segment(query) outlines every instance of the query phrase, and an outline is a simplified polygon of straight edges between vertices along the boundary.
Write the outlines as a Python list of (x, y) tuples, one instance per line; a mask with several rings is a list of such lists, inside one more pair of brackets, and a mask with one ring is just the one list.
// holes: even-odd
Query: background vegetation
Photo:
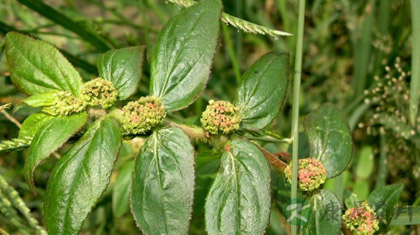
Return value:
[[(420, 129), (416, 112), (418, 97), (409, 94), (410, 86), (413, 94), (419, 93), (420, 78), (411, 77), (412, 62), (420, 67), (420, 51), (412, 49), (412, 45), (420, 45), (419, 39), (412, 36), (420, 33), (418, 15), (420, 4), (411, 5), (409, 0), (376, 0), (362, 1), (340, 0), (333, 1), (315, 0), (307, 2), (306, 11), (300, 113), (302, 117), (326, 102), (334, 103), (349, 121), (355, 145), (351, 166), (338, 178), (328, 181), (325, 187), (333, 191), (342, 200), (345, 194), (352, 191), (363, 201), (377, 187), (387, 184), (401, 183), (405, 185), (400, 205), (419, 205), (420, 163)], [(0, 141), (17, 137), (20, 122), (36, 110), (26, 107), (20, 107), (19, 102), (26, 97), (12, 85), (4, 55), (4, 36), (9, 31), (18, 31), (49, 42), (60, 49), (85, 78), (96, 78), (97, 72), (94, 63), (98, 54), (110, 49), (134, 45), (146, 45), (149, 50), (153, 47), (157, 34), (168, 19), (179, 11), (179, 6), (159, 0), (78, 0), (50, 0), (46, 1), (14, 0), (0, 0), (0, 104), (12, 103), (12, 108), (1, 111), (4, 115), (0, 115)], [(277, 41), (273, 37), (244, 33), (224, 24), (209, 83), (202, 97), (189, 108), (175, 114), (171, 118), (191, 124), (199, 124), (200, 115), (210, 99), (232, 100), (243, 71), (262, 55), (273, 50), (287, 50), (294, 56), (296, 37), (280, 37)], [(84, 225), (83, 234), (139, 234), (128, 208), (128, 196), (124, 185), (128, 185), (129, 167), (141, 139), (125, 143), (110, 186)], [(297, 27), (297, 1), (285, 0), (224, 0), (225, 12), (258, 24), (295, 34)], [(47, 180), (57, 158), (51, 158), (35, 172), (38, 196), (34, 196), (25, 182), (22, 173), (26, 151), (0, 154), (0, 175), (17, 190), (32, 212), (33, 217), (42, 222), (42, 202)], [(196, 147), (201, 151), (196, 161), (197, 183), (191, 234), (204, 234), (203, 214), (204, 198), (218, 169), (220, 154), (204, 144)], [(273, 170), (273, 191), (274, 197), (269, 234), (282, 234), (290, 230), (282, 215), (283, 205), (290, 197), (290, 185), (286, 183), (282, 174)], [(279, 136), (290, 137), (291, 96), (272, 128)], [(23, 233), (28, 225), (22, 216), (16, 213), (16, 220), (10, 221), (10, 217), (0, 212), (0, 228), (11, 233)], [(287, 147), (281, 143), (268, 143), (264, 146), (288, 161)], [(420, 234), (420, 226), (391, 226), (390, 231), (394, 233)], [(149, 71), (144, 71), (138, 97), (145, 95), (149, 84)], [(57, 157), (67, 149), (64, 145)], [(412, 19), (411, 12), (418, 12)], [(300, 153), (305, 154), (304, 148)]]

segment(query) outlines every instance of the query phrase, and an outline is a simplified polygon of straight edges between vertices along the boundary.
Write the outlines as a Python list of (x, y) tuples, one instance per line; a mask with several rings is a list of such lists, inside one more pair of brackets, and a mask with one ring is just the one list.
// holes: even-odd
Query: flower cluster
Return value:
[(343, 216), (343, 221), (348, 229), (352, 231), (355, 235), (373, 235), (379, 228), (379, 221), (377, 220), (375, 212), (372, 210), (366, 202), (365, 202), (360, 206), (348, 209)]
[(125, 106), (123, 108), (123, 117), (121, 121), (123, 127), (127, 133), (134, 134), (144, 134), (151, 130), (154, 127), (161, 123), (166, 115), (165, 109), (160, 99), (152, 96), (148, 96), (146, 97), (142, 97), (136, 101), (130, 102)]
[[(312, 191), (315, 189), (320, 188), (318, 187), (326, 181), (327, 173), (323, 165), (319, 161), (309, 158), (304, 159), (300, 159), (298, 163), (298, 176), (299, 188), (303, 191)], [(292, 162), (286, 168), (284, 172), (288, 181), (291, 182), (292, 180)]]
[(84, 110), (85, 106), (82, 100), (78, 98), (73, 96), (70, 92), (66, 91), (60, 91), (58, 92), (53, 94), (54, 98), (53, 104), (51, 106), (47, 107), (44, 108), (43, 111), (52, 115), (64, 115), (62, 116), (70, 115), (74, 113), (78, 113)]
[(85, 105), (95, 106), (99, 105), (106, 109), (112, 106), (116, 100), (118, 95), (117, 91), (111, 82), (100, 78), (96, 78), (84, 84), (83, 88), (81, 92), (81, 98)]
[(202, 114), (201, 121), (203, 128), (207, 131), (212, 134), (216, 134), (220, 133), (228, 134), (233, 132), (239, 129), (239, 125), (241, 120), (239, 112), (239, 109), (229, 102), (227, 101), (216, 101), (210, 100), (209, 104), (206, 109)]

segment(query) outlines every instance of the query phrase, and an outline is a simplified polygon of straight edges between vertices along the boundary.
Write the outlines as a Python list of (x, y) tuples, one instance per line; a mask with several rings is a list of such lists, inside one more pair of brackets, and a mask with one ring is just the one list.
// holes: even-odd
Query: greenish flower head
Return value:
[[(314, 159), (307, 158), (305, 159), (300, 159), (298, 163), (298, 182), (299, 188), (303, 191), (312, 191), (320, 187), (321, 184), (325, 183), (326, 177), (327, 177), (327, 173), (322, 163)], [(287, 179), (291, 184), (292, 181), (292, 163), (290, 163), (284, 171)]]
[(376, 213), (369, 207), (368, 203), (365, 202), (360, 206), (348, 209), (342, 217), (343, 221), (348, 229), (352, 231), (356, 235), (372, 235), (379, 230), (379, 222), (376, 217)]
[(81, 98), (86, 106), (97, 106), (99, 105), (106, 109), (112, 106), (116, 100), (118, 95), (117, 91), (111, 82), (100, 78), (96, 78), (84, 84), (81, 93)]
[(127, 133), (134, 134), (144, 134), (151, 130), (154, 127), (162, 123), (163, 120), (166, 115), (165, 109), (160, 98), (149, 96), (146, 97), (142, 97), (136, 101), (130, 102), (125, 106), (123, 108), (123, 117), (121, 121), (124, 129)]
[(50, 114), (55, 116), (60, 115), (65, 116), (80, 112), (84, 110), (85, 106), (82, 100), (78, 98), (73, 96), (70, 92), (66, 91), (60, 91), (58, 92), (53, 94), (54, 98), (53, 104), (50, 106), (44, 108), (43, 111)]
[(201, 121), (203, 128), (207, 131), (212, 134), (217, 134), (221, 133), (225, 134), (229, 134), (239, 129), (239, 125), (241, 120), (239, 109), (229, 102), (227, 101), (216, 101), (210, 100), (209, 104), (206, 109), (202, 114)]

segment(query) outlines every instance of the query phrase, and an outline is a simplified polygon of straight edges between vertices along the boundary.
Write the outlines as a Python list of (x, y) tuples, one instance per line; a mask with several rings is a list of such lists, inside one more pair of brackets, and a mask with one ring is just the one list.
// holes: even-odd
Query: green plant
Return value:
[[(65, 152), (63, 156), (55, 155), (58, 159), (49, 177), (44, 198), (44, 218), (47, 231), (51, 234), (77, 234), (100, 199), (107, 193), (116, 163), (121, 163), (112, 191), (112, 209), (116, 218), (126, 213), (130, 204), (132, 215), (139, 229), (146, 234), (186, 234), (190, 231), (191, 219), (198, 203), (204, 209), (205, 229), (210, 234), (264, 234), (277, 205), (286, 202), (273, 197), (280, 185), (278, 178), (287, 180), (285, 188), (292, 186), (286, 194), (289, 199), (306, 198), (313, 211), (305, 223), (293, 224), (292, 233), (313, 234), (338, 234), (359, 229), (360, 222), (368, 222), (370, 226), (361, 227), (360, 234), (371, 234), (396, 222), (407, 225), (405, 220), (393, 220), (394, 208), (400, 197), (403, 189), (401, 185), (391, 185), (378, 188), (357, 208), (357, 197), (349, 191), (345, 191), (346, 213), (341, 199), (323, 184), (336, 178), (339, 186), (334, 191), (340, 193), (343, 188), (340, 182), (351, 161), (353, 144), (349, 126), (338, 109), (333, 104), (325, 104), (305, 116), (303, 133), (299, 128), (299, 102), (302, 65), (305, 1), (300, 1), (292, 108), (291, 138), (283, 138), (277, 129), (270, 129), (271, 124), (281, 113), (289, 87), (289, 54), (285, 52), (270, 52), (262, 56), (241, 76), (235, 68), (235, 74), (238, 84), (233, 100), (210, 100), (202, 115), (197, 115), (195, 125), (176, 116), (194, 103), (199, 107), (202, 100), (197, 101), (207, 84), (217, 49), (221, 21), (249, 32), (278, 36), (287, 34), (244, 21), (223, 13), (221, 0), (188, 1), (170, 1), (186, 7), (170, 20), (160, 32), (153, 50), (147, 51), (145, 46), (128, 47), (106, 51), (112, 47), (97, 34), (86, 30), (78, 31), (78, 23), (63, 15), (56, 17), (50, 15), (45, 4), (19, 0), (24, 4), (75, 32), (103, 53), (96, 58), (98, 75), (87, 81), (57, 49), (47, 43), (16, 32), (9, 32), (5, 38), (5, 49), (11, 78), (14, 84), (28, 96), (19, 106), (33, 107), (38, 111), (26, 118), (20, 129), (18, 138), (0, 143), (0, 152), (29, 148), (23, 171), (24, 176), (33, 193), (37, 193), (33, 175), (37, 167), (60, 149)], [(0, 210), (22, 234), (47, 233), (32, 216), (15, 190), (0, 176)], [(360, 64), (355, 69), (362, 79), (356, 86), (358, 91), (366, 86), (367, 64)], [(139, 149), (135, 158), (123, 159), (124, 142), (134, 145)], [(280, 158), (290, 146), (293, 150), (293, 160)], [(370, 47), (370, 31), (361, 42), (366, 47)], [(368, 16), (364, 32), (369, 30), (374, 14)], [(266, 143), (282, 143), (283, 147), (274, 149)], [(137, 97), (139, 88), (149, 92), (141, 97)], [(369, 52), (360, 49), (361, 56), (367, 58)], [(210, 153), (202, 148), (203, 143), (211, 149)], [(150, 60), (148, 64), (146, 51)]]

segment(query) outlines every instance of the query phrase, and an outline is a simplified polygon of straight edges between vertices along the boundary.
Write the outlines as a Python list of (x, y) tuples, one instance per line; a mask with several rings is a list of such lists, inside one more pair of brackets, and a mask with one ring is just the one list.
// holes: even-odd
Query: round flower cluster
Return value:
[[(299, 159), (298, 166), (298, 182), (299, 188), (303, 191), (312, 191), (316, 189), (326, 181), (327, 173), (322, 163), (314, 159), (307, 158), (305, 159)], [(286, 168), (284, 172), (288, 181), (291, 182), (292, 180), (292, 164), (290, 163)]]
[(93, 106), (101, 105), (104, 109), (111, 107), (116, 100), (118, 95), (117, 91), (111, 82), (101, 78), (97, 78), (85, 83), (82, 89), (81, 94), (81, 98), (86, 106), (88, 105)]
[(347, 228), (357, 235), (373, 235), (379, 228), (379, 222), (374, 211), (373, 211), (365, 201), (361, 206), (353, 208), (348, 209), (342, 217), (345, 224)]
[(239, 129), (239, 125), (241, 120), (239, 112), (239, 109), (229, 102), (227, 101), (218, 101), (210, 100), (209, 104), (206, 109), (202, 114), (201, 121), (203, 128), (207, 131), (212, 134), (216, 134), (220, 133), (228, 134), (234, 131)]
[(73, 96), (70, 92), (66, 91), (60, 91), (53, 94), (54, 98), (53, 104), (50, 106), (44, 108), (43, 111), (52, 115), (62, 115), (64, 116), (69, 115), (83, 111), (85, 108), (85, 106), (82, 100), (78, 98)]
[(155, 97), (148, 96), (146, 97), (142, 97), (136, 101), (130, 102), (125, 106), (123, 108), (123, 117), (121, 121), (123, 127), (127, 133), (136, 134), (142, 134), (146, 133), (159, 124), (160, 124), (166, 115), (165, 109), (160, 99)]

